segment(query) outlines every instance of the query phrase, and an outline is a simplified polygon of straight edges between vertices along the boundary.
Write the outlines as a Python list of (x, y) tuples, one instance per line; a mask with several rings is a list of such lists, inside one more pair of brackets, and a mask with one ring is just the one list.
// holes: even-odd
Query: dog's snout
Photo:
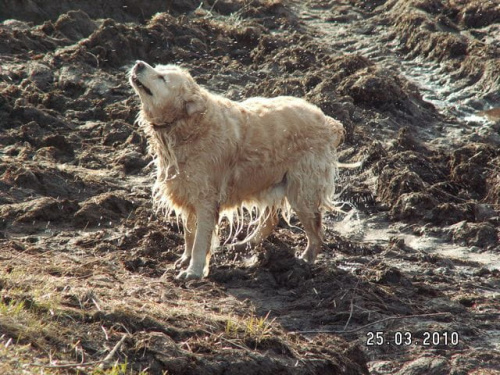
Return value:
[(136, 62), (135, 69), (134, 69), (136, 73), (140, 72), (145, 69), (145, 63), (139, 60), (137, 61)]

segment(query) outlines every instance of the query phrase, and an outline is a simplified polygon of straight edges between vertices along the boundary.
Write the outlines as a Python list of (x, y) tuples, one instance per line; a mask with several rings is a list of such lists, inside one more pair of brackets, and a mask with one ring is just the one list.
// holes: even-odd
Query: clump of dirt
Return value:
[(450, 163), (451, 173), (450, 175), (453, 181), (459, 184), (462, 188), (471, 194), (471, 198), (479, 200), (483, 199), (486, 194), (486, 183), (488, 162), (496, 157), (498, 153), (493, 147), (483, 144), (471, 144), (460, 148), (452, 153)]
[(484, 200), (496, 206), (500, 203), (500, 158), (495, 158), (490, 164), (492, 169), (487, 173), (486, 182), (487, 196)]
[(457, 12), (455, 11), (452, 13), (460, 25), (467, 28), (474, 28), (478, 29), (486, 27), (496, 23), (500, 16), (500, 8), (493, 3), (489, 2), (472, 1), (466, 4)]
[[(464, 120), (463, 115), (495, 111), (500, 102), (498, 54), (498, 5), (481, 1), (390, 0), (329, 2), (243, 1), (122, 1), (46, 2), (30, 1), (4, 1), (0, 14), (0, 263), (0, 373), (36, 372), (48, 365), (53, 373), (95, 373), (100, 365), (112, 372), (116, 359), (129, 373), (264, 374), (398, 374), (436, 372), (494, 371), (500, 364), (497, 344), (499, 286), (500, 160), (497, 124)], [(305, 98), (345, 125), (347, 138), (339, 150), (341, 161), (363, 161), (359, 170), (342, 170), (338, 185), (340, 211), (325, 215), (325, 245), (317, 263), (311, 266), (296, 257), (306, 247), (306, 239), (295, 217), (290, 227), (281, 223), (275, 233), (260, 245), (239, 253), (222, 246), (213, 253), (209, 277), (201, 281), (176, 282), (174, 264), (183, 250), (182, 224), (155, 212), (150, 198), (153, 173), (145, 137), (133, 123), (140, 106), (128, 83), (127, 72), (137, 58), (153, 63), (176, 63), (188, 68), (201, 85), (235, 100), (253, 96), (295, 95)], [(398, 333), (410, 333), (411, 345), (397, 345)], [(382, 331), (383, 345), (369, 335)], [(425, 334), (431, 334), (437, 341), (424, 345)], [(452, 334), (459, 337), (458, 343), (448, 341)]]
[(82, 202), (80, 209), (74, 214), (75, 225), (87, 227), (89, 226), (97, 226), (107, 221), (112, 221), (126, 217), (132, 213), (134, 205), (128, 198), (128, 193), (116, 191), (112, 193), (104, 193), (93, 197), (86, 201)]
[(92, 34), (97, 27), (96, 23), (92, 21), (88, 14), (81, 10), (77, 10), (73, 11), (70, 11), (60, 16), (56, 21), (53, 26), (56, 31), (62, 34), (69, 39), (74, 41), (86, 38)]

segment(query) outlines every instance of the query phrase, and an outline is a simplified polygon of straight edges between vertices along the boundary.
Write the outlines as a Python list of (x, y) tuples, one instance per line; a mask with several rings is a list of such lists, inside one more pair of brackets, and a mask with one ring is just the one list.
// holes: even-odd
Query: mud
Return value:
[[(496, 373), (500, 367), (500, 127), (497, 114), (500, 103), (500, 6), (493, 1), (382, 0), (310, 1), (153, 1), (58, 2), (0, 0), (0, 303), (0, 369), (5, 373), (37, 372), (44, 368), (55, 373), (92, 373), (121, 338), (127, 335), (112, 359), (127, 364), (129, 373), (174, 374), (363, 374), (435, 374)], [(173, 264), (183, 251), (182, 229), (175, 220), (157, 215), (151, 206), (152, 169), (145, 138), (134, 122), (139, 104), (127, 82), (127, 72), (137, 58), (156, 63), (177, 63), (189, 69), (201, 85), (236, 100), (252, 96), (292, 95), (304, 97), (344, 123), (347, 133), (339, 154), (342, 161), (364, 161), (360, 170), (342, 172), (338, 185), (340, 206), (346, 214), (328, 214), (325, 223), (325, 246), (317, 263), (311, 267), (294, 257), (307, 243), (298, 221), (290, 228), (284, 222), (264, 244), (239, 254), (222, 246), (213, 255), (208, 279), (177, 283)], [(383, 344), (369, 339), (381, 331)], [(412, 340), (406, 345), (398, 341), (404, 334)], [(32, 329), (33, 321), (39, 321), (43, 329)]]

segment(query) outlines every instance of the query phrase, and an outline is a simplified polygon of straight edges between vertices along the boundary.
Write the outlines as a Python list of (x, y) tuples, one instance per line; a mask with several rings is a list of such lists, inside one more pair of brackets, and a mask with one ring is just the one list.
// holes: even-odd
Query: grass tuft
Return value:
[(258, 317), (253, 314), (247, 317), (241, 318), (232, 317), (226, 321), (225, 333), (229, 338), (247, 340), (253, 341), (257, 344), (267, 338), (272, 336), (274, 319), (269, 320), (269, 313), (263, 317)]

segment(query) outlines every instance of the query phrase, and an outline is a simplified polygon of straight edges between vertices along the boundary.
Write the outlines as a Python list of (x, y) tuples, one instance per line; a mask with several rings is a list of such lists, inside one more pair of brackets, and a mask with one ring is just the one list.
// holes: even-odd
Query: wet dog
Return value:
[(343, 139), (344, 129), (341, 123), (326, 115), (317, 107), (301, 99), (292, 97), (252, 98), (238, 103), (210, 92), (198, 85), (187, 71), (175, 65), (160, 65), (155, 68), (139, 60), (130, 72), (130, 82), (142, 102), (138, 122), (147, 137), (156, 168), (156, 181), (153, 188), (154, 202), (168, 213), (174, 212), (182, 219), (185, 235), (185, 251), (175, 266), (188, 267), (177, 276), (181, 279), (200, 278), (208, 274), (208, 265), (215, 229), (221, 217), (226, 216), (231, 223), (241, 222), (244, 212), (255, 217), (256, 228), (244, 242), (256, 244), (265, 239), (277, 224), (279, 212), (287, 219), (294, 211), (302, 224), (308, 239), (307, 247), (301, 256), (306, 262), (314, 262), (322, 247), (322, 212), (331, 208), (335, 194), (334, 187), (338, 174), (337, 147)]

